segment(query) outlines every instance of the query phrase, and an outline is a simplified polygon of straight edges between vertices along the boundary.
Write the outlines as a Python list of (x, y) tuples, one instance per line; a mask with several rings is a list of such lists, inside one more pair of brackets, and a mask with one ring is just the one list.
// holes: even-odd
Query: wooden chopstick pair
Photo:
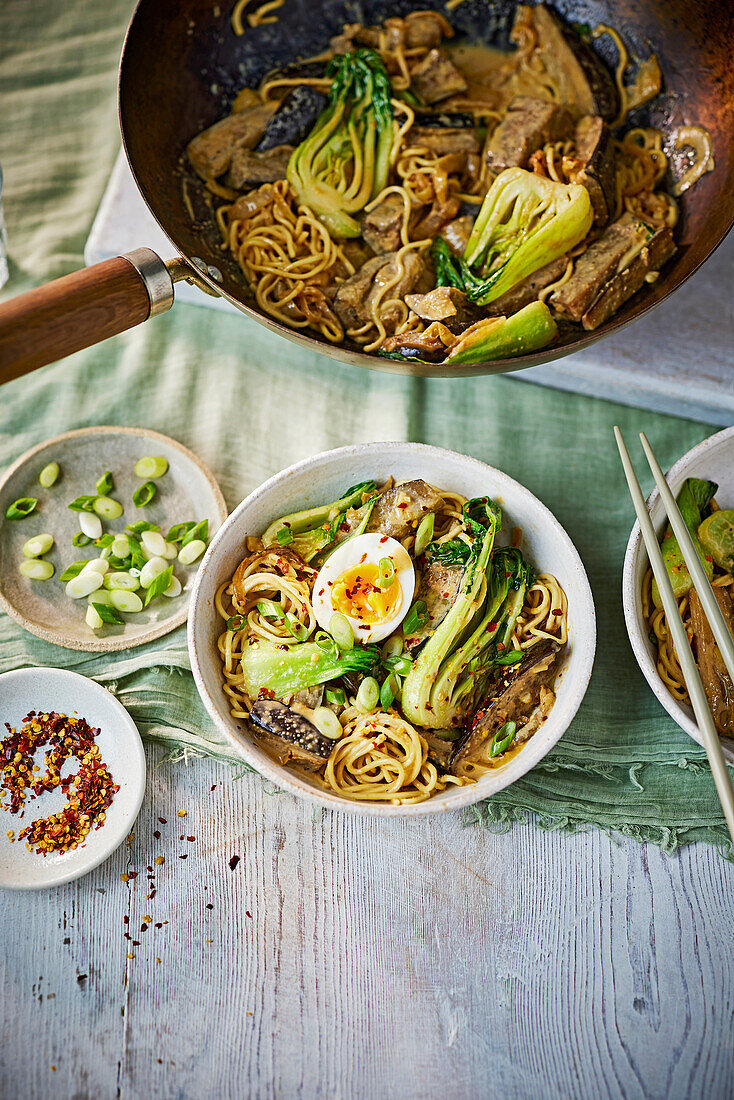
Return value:
[[(712, 772), (717, 792), (731, 837), (734, 844), (734, 789), (702, 683), (673, 590), (664, 563), (657, 537), (638, 481), (620, 429), (615, 426), (614, 431), (626, 478), (664, 610)], [(729, 674), (734, 682), (734, 643), (679, 508), (646, 436), (641, 432), (640, 438), (673, 531)]]

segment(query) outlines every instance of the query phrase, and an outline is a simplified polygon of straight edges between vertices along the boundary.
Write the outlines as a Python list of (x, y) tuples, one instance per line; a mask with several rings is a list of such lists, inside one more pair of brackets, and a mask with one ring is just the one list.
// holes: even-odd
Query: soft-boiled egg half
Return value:
[(397, 629), (410, 608), (415, 586), (415, 573), (410, 555), (398, 541), (377, 532), (355, 536), (336, 548), (318, 573), (314, 586), (312, 600), (315, 617), (322, 628), (327, 631), (334, 612), (342, 613), (350, 622), (357, 642), (369, 643), (383, 640)]

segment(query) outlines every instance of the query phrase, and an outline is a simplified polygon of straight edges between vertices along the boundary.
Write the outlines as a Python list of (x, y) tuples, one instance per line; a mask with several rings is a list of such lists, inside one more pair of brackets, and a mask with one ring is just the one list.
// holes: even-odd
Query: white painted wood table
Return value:
[(526, 823), (500, 835), (462, 825), (459, 814), (418, 821), (380, 821), (321, 811), (281, 794), (268, 794), (253, 775), (234, 780), (229, 768), (209, 762), (151, 768), (145, 804), (130, 843), (84, 880), (45, 893), (0, 893), (0, 1097), (5, 1098), (341, 1097), (682, 1098), (721, 1100), (734, 1096), (734, 868), (709, 847), (693, 846), (670, 858), (651, 846), (612, 839), (596, 830), (576, 835), (543, 832)]

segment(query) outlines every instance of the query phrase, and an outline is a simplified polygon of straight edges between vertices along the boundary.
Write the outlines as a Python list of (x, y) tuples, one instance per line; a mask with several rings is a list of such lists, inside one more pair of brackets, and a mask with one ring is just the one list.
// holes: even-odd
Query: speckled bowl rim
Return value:
[[(643, 621), (641, 592), (635, 580), (639, 558), (643, 555), (647, 557), (639, 523), (636, 519), (630, 534), (624, 560), (622, 583), (622, 600), (626, 627), (630, 643), (637, 662), (654, 695), (677, 725), (703, 748), (703, 740), (691, 708), (684, 707), (669, 693), (658, 673), (652, 654), (652, 648), (646, 633), (640, 625)], [(666, 473), (666, 479), (675, 492), (683, 480), (690, 465), (709, 449), (726, 441), (731, 441), (732, 455), (734, 459), (734, 425), (706, 438), (681, 457)], [(657, 527), (663, 517), (653, 515), (660, 506), (659, 490), (655, 488), (646, 501), (647, 508), (653, 517), (653, 523)], [(734, 749), (722, 741), (722, 752), (729, 765), (734, 766)]]
[[(272, 476), (245, 498), (230, 515), (210, 544), (196, 577), (191, 596), (188, 629), (188, 644), (192, 670), (199, 694), (214, 724), (245, 762), (282, 789), (321, 806), (357, 814), (382, 817), (415, 817), (461, 809), (496, 794), (530, 771), (559, 741), (575, 716), (586, 692), (593, 668), (596, 646), (596, 617), (593, 597), (583, 563), (567, 532), (549, 510), (525, 487), (499, 470), (470, 456), (446, 449), (424, 444), (404, 442), (377, 442), (348, 446), (317, 454), (299, 462)], [(508, 486), (525, 498), (543, 520), (553, 527), (567, 554), (582, 593), (584, 624), (577, 620), (577, 636), (573, 644), (581, 646), (582, 629), (587, 639), (569, 695), (563, 700), (562, 716), (551, 738), (531, 739), (522, 751), (497, 773), (491, 790), (487, 789), (486, 778), (475, 785), (458, 788), (447, 803), (436, 806), (434, 798), (414, 805), (398, 806), (352, 801), (326, 791), (318, 791), (306, 781), (267, 758), (256, 755), (253, 748), (232, 732), (231, 722), (223, 720), (203, 675), (196, 638), (197, 619), (211, 595), (209, 578), (215, 571), (210, 568), (230, 530), (250, 507), (290, 477), (306, 471), (327, 458), (335, 464), (345, 457), (379, 455), (383, 458), (393, 452), (398, 460), (401, 454), (420, 454), (454, 462), (477, 472), (491, 472), (499, 496)], [(214, 689), (221, 695), (221, 685), (217, 683)], [(209, 644), (215, 647), (217, 639), (211, 638)], [(558, 700), (548, 722), (558, 708)]]
[[(186, 622), (191, 604), (191, 597), (188, 603), (168, 619), (152, 624), (148, 629), (133, 637), (122, 635), (100, 638), (92, 637), (83, 643), (78, 639), (64, 634), (62, 630), (50, 630), (26, 618), (7, 598), (0, 587), (0, 609), (4, 611), (25, 630), (49, 643), (77, 651), (88, 652), (109, 652), (133, 649), (167, 634)], [(125, 434), (141, 436), (166, 444), (182, 454), (200, 470), (210, 487), (221, 524), (225, 522), (227, 515), (227, 508), (223, 495), (213, 474), (197, 455), (175, 439), (151, 429), (126, 426), (103, 425), (71, 430), (41, 442), (25, 452), (8, 467), (0, 479), (0, 493), (13, 475), (25, 464), (47, 448), (56, 446), (73, 438), (98, 434)]]

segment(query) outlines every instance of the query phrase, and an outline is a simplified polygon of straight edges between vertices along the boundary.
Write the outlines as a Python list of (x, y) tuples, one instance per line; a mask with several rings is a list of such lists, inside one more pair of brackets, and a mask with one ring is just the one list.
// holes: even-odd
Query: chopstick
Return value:
[[(657, 583), (667, 621), (684, 677), (729, 832), (734, 844), (734, 789), (698, 670), (665, 566), (660, 548), (645, 501), (620, 429), (615, 425), (614, 432), (628, 485), (654, 576)], [(683, 521), (647, 439), (641, 434), (643, 446), (656, 479), (660, 476), (658, 487), (674, 531), (673, 518), (675, 514)], [(679, 539), (681, 551), (693, 579), (695, 575), (687, 556), (687, 550)], [(709, 592), (718, 613), (723, 623), (723, 618), (713, 593)], [(704, 574), (694, 549), (693, 556)], [(696, 588), (705, 608), (702, 593)], [(670, 499), (673, 503), (672, 510), (667, 506)]]

